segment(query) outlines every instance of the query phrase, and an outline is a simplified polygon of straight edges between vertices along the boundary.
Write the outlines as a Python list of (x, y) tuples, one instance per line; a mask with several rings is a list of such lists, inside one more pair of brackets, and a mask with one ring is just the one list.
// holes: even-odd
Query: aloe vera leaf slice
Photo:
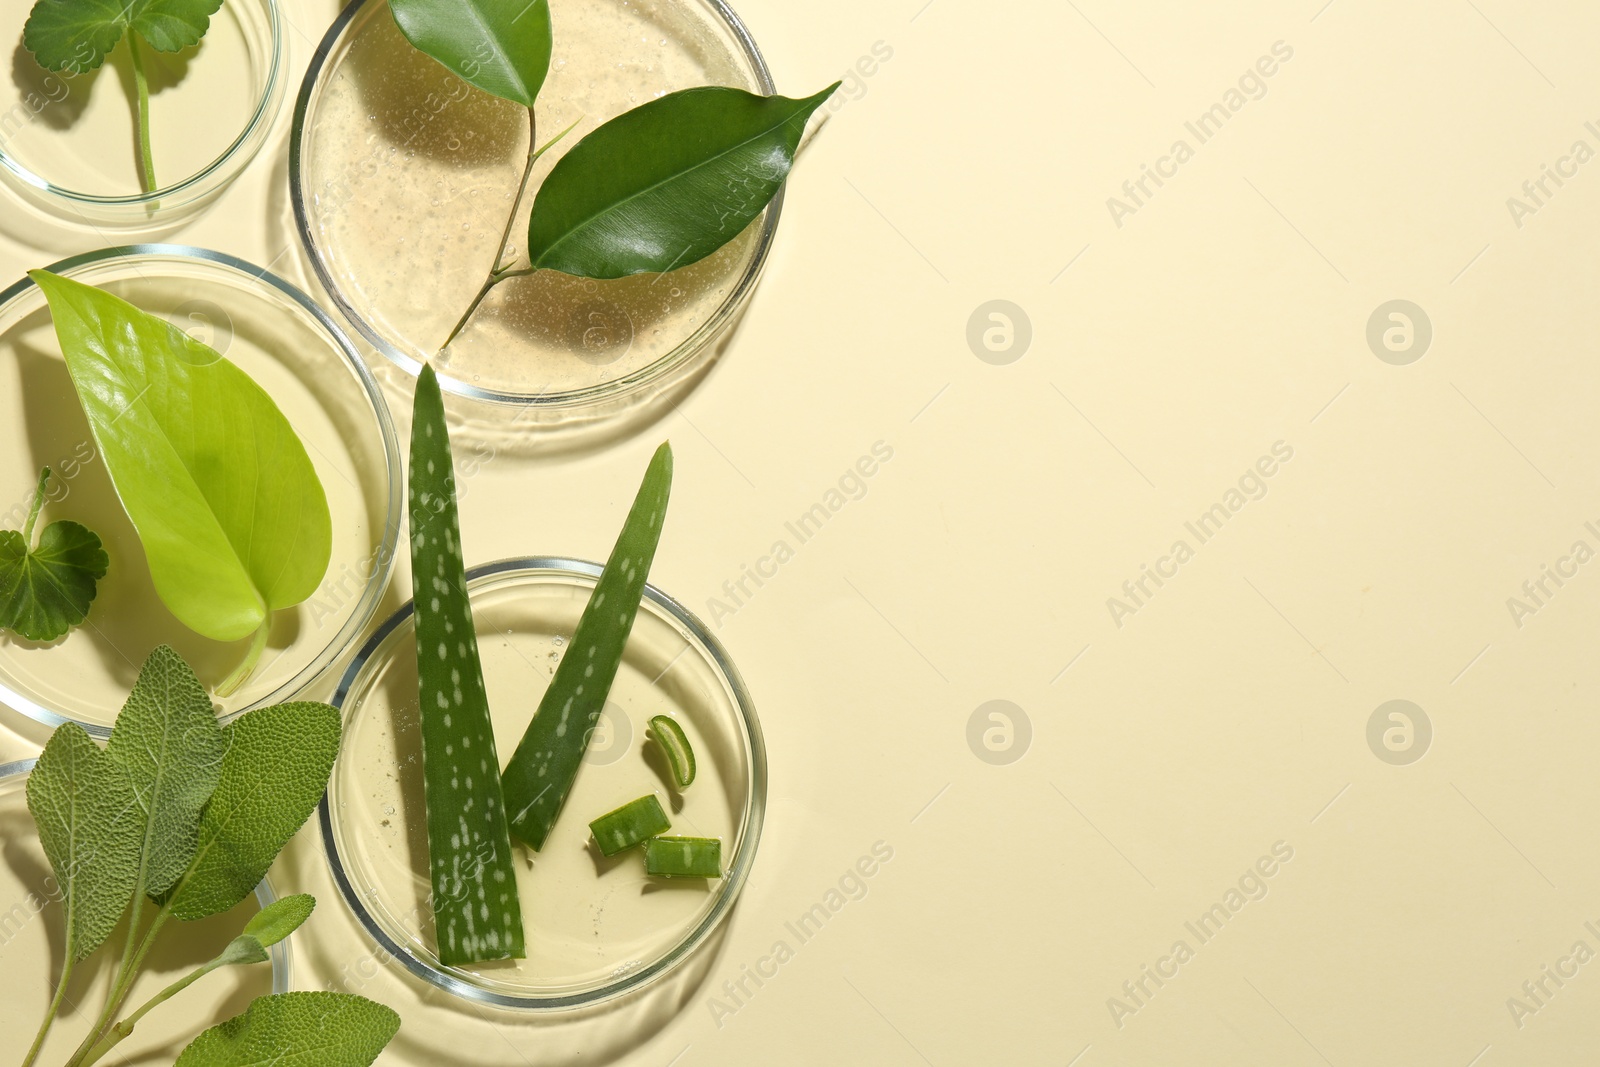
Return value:
[(647, 794), (589, 823), (593, 838), (603, 855), (612, 857), (664, 833), (671, 828), (670, 820), (655, 794)]
[(685, 732), (677, 721), (668, 716), (662, 715), (651, 718), (650, 723), (654, 737), (665, 753), (677, 787), (681, 790), (693, 783), (697, 769), (694, 751)]
[(647, 842), (645, 856), (647, 873), (652, 876), (681, 877), (720, 878), (723, 873), (721, 862), (721, 841), (717, 839), (686, 837), (656, 837)]

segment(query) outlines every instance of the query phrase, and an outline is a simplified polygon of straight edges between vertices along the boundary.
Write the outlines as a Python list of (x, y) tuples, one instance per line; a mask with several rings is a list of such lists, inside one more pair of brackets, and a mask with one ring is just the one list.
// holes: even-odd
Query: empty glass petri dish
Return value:
[[(327, 578), (316, 595), (298, 607), (278, 612), (261, 664), (243, 688), (219, 702), (224, 717), (288, 699), (304, 690), (354, 648), (388, 585), (401, 520), (402, 466), (389, 411), (370, 373), (338, 326), (302, 293), (265, 271), (221, 253), (179, 246), (147, 245), (103, 250), (56, 263), (50, 270), (102, 288), (170, 321), (222, 353), (268, 391), (304, 442), (326, 492), (333, 518), (333, 554)], [(0, 530), (23, 526), (44, 465), (54, 471), (41, 524), (66, 517), (90, 527), (103, 539), (112, 562), (85, 624), (48, 646), (0, 633), (0, 704), (49, 726), (73, 720), (105, 738), (147, 655), (161, 643), (175, 647), (208, 685), (220, 682), (243, 660), (246, 642), (230, 645), (204, 639), (177, 622), (155, 594), (139, 539), (101, 461), (59, 347), (48, 305), (33, 281), (24, 279), (0, 293)]]
[[(301, 87), (291, 139), (291, 194), (300, 238), (312, 267), (343, 314), (382, 355), (413, 375), (424, 360), (433, 362), (445, 390), (463, 397), (539, 409), (542, 423), (607, 416), (645, 404), (704, 370), (750, 298), (768, 254), (781, 210), (781, 196), (742, 235), (706, 260), (667, 274), (598, 281), (543, 271), (498, 285), (448, 351), (435, 355), (480, 288), (496, 257), (526, 159), (530, 134), (527, 109), (474, 89), (404, 40), (383, 0), (353, 0), (324, 38)], [(577, 127), (539, 161), (508, 245), (508, 263), (525, 254), (527, 221), (537, 187), (563, 153), (599, 124), (665, 93), (704, 84), (727, 85), (765, 94), (774, 92), (771, 75), (743, 24), (722, 0), (568, 0), (554, 7), (555, 55), (536, 110), (540, 143), (576, 121)]]
[[(6, 1004), (7, 1026), (0, 1028), (0, 1062), (22, 1063), (49, 1004), (60, 971), (62, 910), (57, 886), (26, 803), (25, 785), (35, 759), (0, 766), (0, 888), (0, 1001)], [(171, 1062), (178, 1048), (210, 1024), (241, 1012), (252, 998), (291, 989), (292, 958), (288, 940), (271, 948), (269, 966), (232, 967), (213, 974), (150, 1014), (121, 1046), (122, 1062)], [(263, 880), (252, 897), (228, 912), (190, 925), (158, 942), (145, 972), (135, 984), (128, 1004), (136, 1007), (223, 949), (255, 912), (276, 900), (272, 887)], [(103, 1003), (103, 990), (115, 969), (126, 928), (119, 928), (97, 954), (76, 967), (61, 1014), (47, 1043), (41, 1062), (60, 1062), (83, 1039)]]
[(253, 161), (281, 111), (287, 83), (285, 27), (276, 0), (228, 0), (214, 16), (199, 46), (167, 55), (144, 46), (141, 52), (150, 83), (151, 141), (158, 189), (145, 192), (140, 177), (128, 41), (124, 39), (95, 71), (73, 76), (44, 70), (20, 42), (32, 3), (9, 4), (0, 19), (0, 39), (15, 42), (11, 77), (0, 82), (0, 178), (26, 206), (69, 223), (97, 229), (147, 230), (179, 221), (213, 200)]
[[(409, 603), (379, 629), (349, 667), (335, 699), (344, 713), (345, 741), (320, 814), (325, 845), (336, 882), (356, 916), (387, 958), (470, 1007), (545, 1012), (588, 1007), (643, 988), (679, 967), (704, 945), (733, 908), (753, 864), (765, 810), (766, 762), (763, 738), (750, 696), (724, 649), (689, 611), (653, 587), (648, 587), (622, 665), (571, 795), (545, 848), (536, 854), (516, 844), (528, 958), (467, 967), (445, 967), (438, 960), (432, 922), (412, 607)], [(490, 564), (468, 572), (470, 591), (501, 761), (509, 758), (540, 700), (602, 570), (597, 564), (558, 558), (526, 558)], [(721, 838), (725, 877), (714, 880), (649, 878), (638, 849), (604, 860), (590, 843), (589, 821), (651, 791), (668, 810), (673, 834)], [(646, 735), (650, 718), (664, 713), (682, 725), (697, 754), (698, 775), (680, 795)]]

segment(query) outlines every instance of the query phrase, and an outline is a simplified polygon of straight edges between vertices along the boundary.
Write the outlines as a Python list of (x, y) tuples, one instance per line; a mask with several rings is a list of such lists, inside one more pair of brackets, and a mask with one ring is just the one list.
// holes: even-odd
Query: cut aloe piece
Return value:
[(591, 822), (590, 826), (595, 842), (605, 857), (614, 856), (663, 833), (671, 828), (670, 820), (656, 796), (651, 794), (639, 798)]
[(664, 751), (678, 789), (685, 789), (694, 781), (696, 773), (696, 763), (693, 749), (682, 727), (672, 718), (662, 715), (651, 718), (650, 723), (655, 739)]
[(544, 846), (569, 793), (619, 667), (657, 547), (670, 494), (673, 466), (671, 447), (665, 443), (656, 451), (613, 552), (581, 617), (568, 648), (526, 732), (501, 777), (512, 833), (537, 852)]
[(717, 878), (723, 875), (721, 863), (721, 841), (717, 839), (686, 837), (655, 837), (645, 845), (646, 871), (651, 876)]
[(423, 366), (416, 388), (411, 449), (410, 492), (411, 548), (429, 858), (438, 951), (442, 964), (453, 966), (525, 956), (524, 934), (494, 736), (465, 577), (451, 449), (441, 393), (433, 367)]

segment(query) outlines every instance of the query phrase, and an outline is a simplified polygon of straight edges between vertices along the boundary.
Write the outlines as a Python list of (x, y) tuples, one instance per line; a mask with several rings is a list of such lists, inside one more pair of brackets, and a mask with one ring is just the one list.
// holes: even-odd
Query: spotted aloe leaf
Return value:
[(422, 368), (414, 400), (410, 482), (411, 547), (428, 840), (438, 954), (442, 963), (455, 966), (524, 956), (524, 934), (493, 730), (466, 582), (450, 443), (440, 387), (431, 365)]
[(542, 849), (569, 794), (582, 759), (619, 668), (657, 548), (670, 495), (674, 458), (669, 444), (663, 443), (655, 454), (622, 531), (547, 692), (501, 779), (513, 833), (536, 851)]

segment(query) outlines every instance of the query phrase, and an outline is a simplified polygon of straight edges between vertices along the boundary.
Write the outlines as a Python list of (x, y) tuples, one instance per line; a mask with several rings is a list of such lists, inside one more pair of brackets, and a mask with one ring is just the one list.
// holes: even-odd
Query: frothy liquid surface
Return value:
[[(419, 360), (432, 357), (484, 283), (511, 210), (530, 142), (527, 109), (473, 89), (405, 41), (384, 5), (373, 3), (347, 30), (348, 52), (326, 70), (320, 98), (314, 105), (303, 157), (310, 227), (336, 281), (361, 317), (400, 351)], [(761, 226), (759, 222), (708, 259), (666, 274), (597, 282), (545, 271), (499, 285), (437, 366), (447, 375), (474, 387), (524, 395), (570, 392), (627, 377), (673, 351), (716, 315), (750, 265)], [(579, 125), (539, 161), (508, 242), (504, 262), (525, 265), (527, 222), (536, 188), (565, 150), (612, 117), (673, 90), (711, 83), (755, 89), (748, 62), (723, 24), (710, 18), (699, 3), (569, 0), (554, 11), (555, 55), (536, 110), (541, 144), (577, 120)]]

